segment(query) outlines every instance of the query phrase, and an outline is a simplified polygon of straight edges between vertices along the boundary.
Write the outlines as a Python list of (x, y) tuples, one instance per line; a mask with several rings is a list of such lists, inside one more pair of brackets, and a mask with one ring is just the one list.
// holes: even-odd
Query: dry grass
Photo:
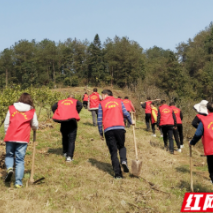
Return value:
[[(10, 187), (4, 185), (3, 179), (0, 183), (0, 188), (2, 192), (0, 196), (0, 213), (9, 212), (20, 213), (31, 212), (35, 213), (58, 212), (81, 213), (131, 213), (142, 212), (146, 213), (153, 212), (179, 212), (182, 204), (184, 193), (189, 191), (189, 160), (187, 143), (181, 153), (174, 156), (163, 150), (163, 141), (158, 133), (157, 138), (153, 139), (150, 132), (145, 132), (143, 123), (138, 121), (136, 133), (139, 151), (139, 158), (143, 161), (141, 178), (136, 178), (126, 173), (123, 180), (117, 180), (113, 179), (113, 172), (110, 160), (110, 156), (106, 144), (99, 137), (97, 128), (91, 125), (92, 119), (90, 113), (84, 109), (81, 113), (81, 120), (79, 123), (78, 134), (76, 142), (75, 161), (67, 164), (62, 156), (61, 137), (59, 130), (60, 126), (49, 120), (45, 121), (45, 116), (41, 116), (42, 121), (53, 125), (53, 128), (47, 127), (37, 132), (37, 148), (35, 168), (35, 180), (45, 176), (44, 183), (15, 190), (12, 183)], [(199, 155), (200, 150), (193, 152), (195, 191), (212, 191), (212, 187), (209, 181), (206, 163), (206, 159)], [(131, 160), (135, 158), (132, 129), (127, 129), (126, 138), (127, 155), (130, 166)], [(29, 179), (32, 153), (32, 145), (30, 144), (27, 151), (24, 184)], [(4, 146), (0, 144), (0, 152), (4, 150)], [(1, 140), (3, 137), (3, 129), (1, 128)], [(4, 177), (4, 169), (0, 172)]]

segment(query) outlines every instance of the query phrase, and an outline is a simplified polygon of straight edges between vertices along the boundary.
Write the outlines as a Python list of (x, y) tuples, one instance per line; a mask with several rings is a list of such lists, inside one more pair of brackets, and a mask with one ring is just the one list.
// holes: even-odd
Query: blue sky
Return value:
[(152, 47), (155, 45), (166, 49), (170, 49), (174, 50), (178, 43), (182, 42), (194, 37), (198, 32), (204, 29), (213, 21), (213, 0), (120, 0), (0, 0), (0, 51), (11, 46), (16, 42), (22, 39), (41, 41), (46, 38), (57, 42), (66, 40), (68, 38), (76, 38), (82, 40), (87, 39), (91, 42), (97, 32), (103, 44), (107, 37), (114, 38), (115, 34), (120, 37), (125, 36), (132, 40), (136, 41), (145, 49)]

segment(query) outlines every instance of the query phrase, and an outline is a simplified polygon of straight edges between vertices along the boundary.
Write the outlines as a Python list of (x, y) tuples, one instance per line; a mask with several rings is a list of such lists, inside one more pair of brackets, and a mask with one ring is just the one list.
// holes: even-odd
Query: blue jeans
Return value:
[(27, 146), (29, 144), (25, 143), (7, 142), (6, 143), (6, 156), (5, 160), (6, 168), (13, 168), (14, 162), (14, 155), (15, 157), (15, 166), (16, 164), (15, 171), (15, 185), (22, 185), (22, 181), (24, 174), (24, 160), (26, 152)]

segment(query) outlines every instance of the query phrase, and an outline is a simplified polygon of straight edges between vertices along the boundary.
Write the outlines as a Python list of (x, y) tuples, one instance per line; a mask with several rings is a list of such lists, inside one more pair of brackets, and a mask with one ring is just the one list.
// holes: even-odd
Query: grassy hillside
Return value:
[[(46, 119), (44, 112), (40, 120), (41, 127), (37, 133), (36, 159), (35, 166), (35, 180), (44, 176), (45, 180), (40, 184), (22, 188), (23, 189), (15, 189), (13, 184), (5, 186), (3, 179), (0, 182), (0, 213), (9, 212), (20, 213), (30, 212), (43, 213), (47, 212), (92, 213), (111, 213), (156, 212), (180, 212), (180, 210), (185, 192), (189, 191), (190, 182), (188, 146), (185, 140), (185, 146), (182, 153), (175, 152), (175, 155), (171, 155), (163, 149), (163, 141), (158, 131), (157, 138), (153, 138), (150, 132), (145, 131), (145, 124), (139, 121), (137, 123), (136, 135), (139, 149), (139, 157), (143, 162), (141, 177), (139, 178), (132, 177), (131, 174), (124, 174), (124, 179), (120, 180), (115, 180), (111, 164), (109, 152), (105, 142), (100, 139), (97, 127), (92, 127), (92, 118), (90, 114), (87, 110), (83, 109), (80, 115), (81, 120), (78, 124), (78, 134), (76, 142), (75, 161), (70, 163), (66, 163), (62, 153), (60, 125), (51, 121)], [(194, 176), (194, 185), (195, 191), (205, 192), (212, 191), (212, 186), (209, 181), (205, 157), (200, 156), (201, 152), (194, 149), (193, 152)], [(127, 155), (129, 166), (131, 165), (131, 160), (135, 159), (134, 147), (132, 130), (131, 128), (126, 131), (126, 141)], [(25, 168), (24, 187), (30, 175), (32, 152), (32, 143), (30, 143), (27, 151)], [(0, 143), (0, 152), (4, 152), (5, 147), (4, 143)], [(4, 134), (2, 126), (0, 132), (0, 140), (2, 140)], [(1, 169), (1, 176), (4, 177), (5, 170)], [(83, 87), (78, 89), (82, 91)]]

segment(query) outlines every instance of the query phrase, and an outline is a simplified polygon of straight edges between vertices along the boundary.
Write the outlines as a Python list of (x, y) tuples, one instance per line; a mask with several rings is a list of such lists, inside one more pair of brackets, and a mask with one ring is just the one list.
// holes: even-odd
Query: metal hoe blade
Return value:
[(140, 160), (132, 160), (131, 171), (132, 175), (137, 176), (137, 177), (140, 176), (141, 171), (142, 167), (142, 161)]

